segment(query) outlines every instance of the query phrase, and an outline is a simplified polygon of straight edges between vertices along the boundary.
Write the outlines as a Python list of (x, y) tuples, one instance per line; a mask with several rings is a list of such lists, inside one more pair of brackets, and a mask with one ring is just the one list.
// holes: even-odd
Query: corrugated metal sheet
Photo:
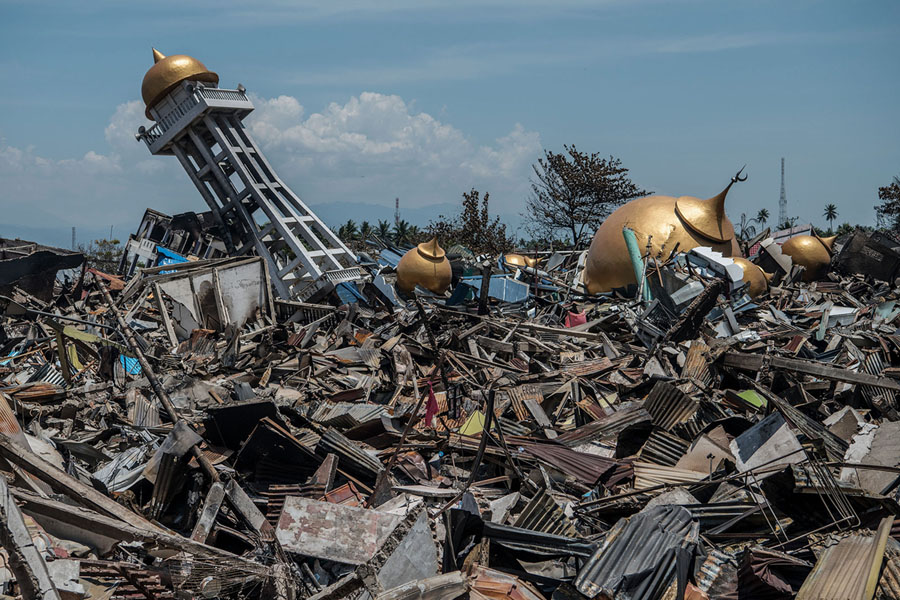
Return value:
[(644, 407), (651, 416), (654, 424), (664, 429), (668, 430), (677, 424), (685, 421), (694, 414), (699, 404), (698, 400), (689, 396), (668, 382), (658, 381), (651, 390), (644, 403)]
[(128, 417), (132, 424), (138, 427), (156, 427), (161, 424), (161, 420), (159, 412), (159, 401), (155, 398), (151, 401), (136, 391), (134, 394), (129, 395), (129, 399), (133, 399), (133, 403), (128, 408)]
[(561, 372), (570, 376), (581, 377), (585, 377), (606, 371), (612, 369), (614, 365), (608, 357), (603, 357), (598, 359), (580, 362), (562, 368)]
[(641, 449), (639, 455), (642, 461), (655, 464), (669, 466), (674, 466), (687, 451), (689, 444), (680, 438), (661, 429), (655, 427)]
[(713, 378), (707, 360), (706, 353), (711, 349), (701, 340), (697, 339), (692, 341), (685, 358), (685, 363), (682, 372), (682, 377), (696, 380), (708, 387), (711, 386)]
[(563, 535), (569, 537), (576, 537), (578, 533), (571, 520), (567, 517), (562, 509), (543, 487), (530, 501), (514, 523), (516, 527), (558, 535)]
[(632, 425), (650, 420), (651, 416), (643, 407), (642, 403), (624, 403), (613, 413), (601, 419), (594, 421), (576, 429), (562, 434), (556, 438), (556, 441), (570, 447), (593, 441), (613, 439), (624, 429)]
[(868, 600), (873, 597), (884, 557), (885, 548), (894, 517), (885, 517), (881, 522), (875, 535), (850, 535), (824, 550), (816, 564), (796, 596), (796, 600)]
[(573, 477), (582, 483), (590, 487), (597, 485), (601, 478), (615, 467), (619, 462), (610, 459), (590, 454), (578, 452), (560, 444), (546, 444), (530, 442), (518, 442), (527, 452), (543, 463)]
[(489, 522), (484, 523), (483, 535), (491, 540), (492, 544), (496, 543), (510, 550), (525, 552), (534, 555), (551, 557), (556, 556), (575, 556), (585, 560), (596, 552), (597, 543), (579, 538), (572, 538), (528, 530), (520, 528)]
[[(859, 386), (863, 395), (871, 407), (875, 399), (879, 397), (887, 397), (889, 406), (896, 406), (896, 392), (888, 389), (865, 385)], [(880, 352), (873, 352), (868, 355), (861, 365), (861, 371), (876, 376), (883, 375), (884, 365)]]
[(314, 422), (335, 427), (348, 428), (356, 427), (361, 424), (380, 419), (381, 415), (387, 413), (387, 409), (384, 405), (361, 403), (341, 402), (332, 404), (332, 403), (323, 402), (316, 405), (307, 416)]
[(61, 387), (65, 387), (65, 380), (62, 374), (49, 363), (44, 363), (44, 364), (34, 369), (28, 377), (25, 383), (41, 382), (55, 385)]
[(691, 483), (704, 479), (708, 474), (666, 466), (653, 464), (642, 462), (634, 462), (633, 465), (635, 479), (634, 484), (635, 489), (644, 489), (658, 485)]
[(699, 527), (685, 508), (669, 505), (655, 507), (627, 519), (620, 520), (609, 532), (604, 543), (579, 572), (575, 580), (575, 587), (585, 596), (592, 598), (600, 594), (611, 597), (635, 600), (658, 598), (674, 577), (676, 556), (678, 550), (697, 542)]
[(506, 392), (511, 401), (513, 410), (517, 418), (521, 421), (526, 421), (531, 418), (530, 414), (525, 405), (526, 400), (530, 399), (535, 400), (539, 404), (543, 403), (544, 398), (540, 387), (533, 385), (523, 385), (521, 386), (507, 389)]
[(308, 498), (321, 499), (325, 492), (325, 484), (270, 484), (266, 492), (260, 492), (260, 495), (267, 499), (266, 518), (273, 526), (277, 526), (285, 500), (288, 496), (300, 496)]
[(328, 429), (321, 437), (316, 447), (316, 453), (324, 458), (330, 453), (336, 454), (339, 458), (340, 469), (345, 471), (370, 483), (374, 483), (378, 473), (384, 469), (384, 465), (374, 456), (364, 450), (334, 429)]
[(697, 586), (711, 598), (719, 598), (736, 593), (738, 563), (735, 557), (717, 548), (712, 548), (695, 575)]

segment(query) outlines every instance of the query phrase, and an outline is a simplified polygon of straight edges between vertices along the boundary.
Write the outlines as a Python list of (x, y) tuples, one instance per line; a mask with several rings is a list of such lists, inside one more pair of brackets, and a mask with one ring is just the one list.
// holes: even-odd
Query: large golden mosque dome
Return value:
[(625, 226), (635, 231), (639, 249), (644, 253), (649, 239), (652, 257), (666, 258), (677, 246), (680, 253), (696, 247), (707, 246), (727, 257), (740, 255), (732, 224), (725, 213), (725, 198), (731, 186), (737, 181), (744, 181), (739, 172), (722, 192), (715, 197), (705, 200), (689, 196), (675, 197), (655, 195), (630, 201), (613, 212), (599, 227), (589, 248), (585, 265), (584, 282), (589, 293), (605, 292), (637, 283), (622, 232)]
[(149, 109), (162, 99), (165, 95), (181, 82), (186, 80), (206, 82), (217, 86), (219, 80), (217, 74), (208, 70), (204, 64), (195, 58), (185, 55), (176, 55), (166, 56), (154, 48), (153, 52), (154, 64), (145, 74), (142, 85), (142, 97), (147, 109), (146, 116), (152, 119)]
[(416, 247), (408, 251), (401, 259), (396, 269), (397, 277), (397, 287), (406, 294), (411, 294), (418, 285), (434, 293), (441, 294), (449, 288), (452, 278), (452, 269), (443, 249), (439, 246), (436, 238), (432, 238), (430, 241), (421, 243)]

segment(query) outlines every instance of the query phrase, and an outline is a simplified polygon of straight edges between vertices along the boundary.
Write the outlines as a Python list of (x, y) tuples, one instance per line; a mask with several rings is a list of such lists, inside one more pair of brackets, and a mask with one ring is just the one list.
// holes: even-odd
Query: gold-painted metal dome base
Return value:
[(170, 91), (183, 81), (187, 80), (204, 82), (217, 85), (219, 80), (217, 74), (208, 70), (204, 64), (195, 58), (185, 55), (178, 55), (166, 56), (153, 48), (154, 64), (145, 74), (142, 85), (142, 97), (146, 107), (146, 117), (152, 119), (149, 109), (155, 105)]
[(443, 293), (449, 288), (452, 278), (452, 269), (443, 249), (439, 246), (437, 241), (434, 237), (431, 241), (422, 243), (404, 254), (397, 266), (397, 288), (405, 294), (411, 294), (417, 285), (437, 294)]
[(820, 279), (827, 274), (831, 261), (831, 250), (836, 237), (823, 238), (807, 235), (800, 235), (789, 239), (781, 247), (782, 252), (790, 256), (794, 264), (802, 265), (805, 269), (802, 276), (803, 281), (808, 282)]
[(759, 266), (743, 257), (733, 257), (733, 261), (737, 264), (742, 267), (744, 273), (742, 280), (748, 283), (747, 293), (751, 298), (755, 298), (767, 292), (769, 286), (769, 282), (773, 276), (763, 271)]

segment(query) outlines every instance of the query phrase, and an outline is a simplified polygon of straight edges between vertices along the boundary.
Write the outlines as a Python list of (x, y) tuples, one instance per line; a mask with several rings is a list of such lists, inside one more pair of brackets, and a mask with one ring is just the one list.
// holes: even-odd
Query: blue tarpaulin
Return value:
[[(162, 266), (174, 264), (178, 264), (188, 262), (187, 258), (161, 246), (156, 247), (157, 255), (156, 266)], [(163, 271), (160, 273), (169, 273), (175, 271)]]
[(120, 357), (120, 362), (127, 373), (134, 375), (139, 375), (142, 371), (138, 359), (122, 355)]

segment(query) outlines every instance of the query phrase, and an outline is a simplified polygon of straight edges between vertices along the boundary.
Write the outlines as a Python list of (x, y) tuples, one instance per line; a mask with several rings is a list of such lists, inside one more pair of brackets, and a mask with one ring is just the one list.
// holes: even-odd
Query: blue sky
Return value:
[(821, 225), (824, 204), (836, 203), (842, 221), (873, 223), (877, 188), (900, 174), (900, 6), (898, 2), (623, 0), (400, 2), (215, 1), (128, 3), (117, 1), (47, 2), (0, 2), (0, 234), (66, 245), (73, 225), (82, 240), (109, 232), (126, 237), (147, 205), (171, 213), (206, 208), (173, 157), (152, 157), (131, 135), (143, 122), (139, 87), (154, 45), (166, 54), (191, 53), (220, 75), (222, 88), (245, 84), (259, 108), (246, 122), (284, 180), (327, 220), (389, 218), (398, 195), (403, 215), (423, 225), (431, 215), (452, 210), (462, 192), (473, 186), (491, 192), (493, 208), (517, 227), (528, 190), (530, 167), (544, 149), (561, 150), (563, 143), (621, 158), (641, 187), (672, 195), (712, 196), (745, 162), (751, 179), (732, 190), (728, 211), (734, 221), (763, 207), (777, 215), (780, 156), (786, 157), (790, 214)]

